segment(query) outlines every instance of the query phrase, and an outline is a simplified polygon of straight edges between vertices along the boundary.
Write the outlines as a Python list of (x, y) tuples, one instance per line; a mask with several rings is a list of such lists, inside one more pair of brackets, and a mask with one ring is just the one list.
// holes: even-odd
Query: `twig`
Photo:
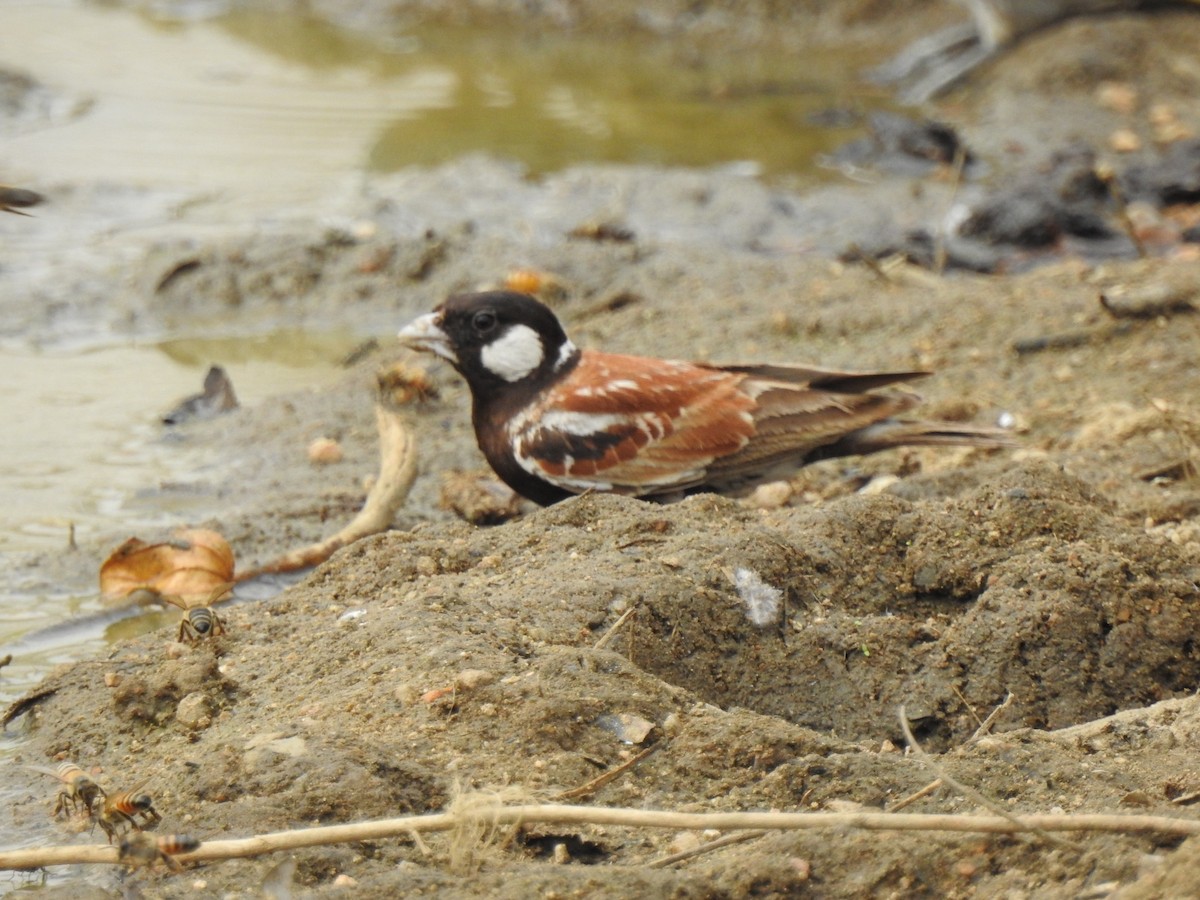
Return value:
[(10, 722), (38, 704), (57, 694), (58, 688), (40, 689), (12, 703), (0, 718), (0, 727), (6, 727)]
[[(977, 729), (965, 743), (967, 745), (978, 740), (989, 732), (999, 714), (1011, 704), (1014, 696), (1010, 691), (1005, 698), (986, 719), (980, 721), (972, 708), (959, 690), (954, 688), (955, 692), (978, 723)], [(931, 794), (944, 784), (943, 778), (938, 777), (924, 787), (901, 799), (889, 807), (889, 811), (896, 812)]]
[(1005, 699), (981, 722), (976, 730), (965, 743), (969, 744), (977, 741), (989, 733), (996, 720), (1002, 712), (1010, 706), (1014, 698), (1014, 694), (1010, 691), (1006, 695)]
[(900, 722), (906, 741), (915, 755), (948, 785), (986, 808), (991, 810), (1018, 827), (1018, 831), (1032, 831), (1057, 844), (1075, 849), (1080, 849), (1076, 844), (1053, 835), (1039, 828), (1030, 826), (1028, 819), (1011, 814), (1000, 805), (973, 788), (959, 781), (945, 771), (917, 742), (909, 726), (904, 706), (901, 705), (898, 712)]
[(1077, 332), (1066, 332), (1014, 340), (1012, 344), (1013, 350), (1019, 355), (1025, 355), (1053, 349), (1064, 349), (1084, 345), (1091, 342), (1095, 336), (1091, 333), (1084, 331)]
[[(174, 857), (184, 863), (249, 857), (305, 847), (403, 837), (414, 831), (421, 833), (447, 831), (474, 823), (496, 826), (520, 822), (697, 830), (802, 830), (937, 831), (1000, 834), (1027, 832), (1098, 832), (1127, 834), (1200, 835), (1200, 820), (1148, 815), (1102, 814), (1030, 814), (1023, 817), (938, 814), (901, 814), (881, 812), (829, 813), (734, 812), (722, 813), (684, 813), (671, 811), (544, 804), (508, 806), (489, 806), (458, 814), (440, 813), (271, 833), (248, 838), (205, 842), (196, 851)], [(0, 852), (0, 870), (26, 869), (65, 864), (117, 863), (117, 848), (109, 845), (73, 845)]]
[(888, 812), (896, 812), (935, 792), (939, 788), (944, 784), (943, 780), (939, 777), (923, 787), (898, 801), (889, 808)]
[(603, 648), (623, 625), (630, 618), (636, 613), (637, 606), (634, 606), (625, 611), (597, 642), (592, 649), (599, 650)]
[(554, 800), (570, 800), (579, 799), (590, 795), (612, 781), (620, 775), (640, 762), (662, 746), (664, 742), (660, 741), (649, 746), (622, 764), (605, 772), (584, 784), (555, 795)]
[[(295, 571), (314, 566), (326, 560), (337, 550), (367, 536), (387, 530), (406, 499), (417, 474), (417, 452), (414, 438), (397, 403), (390, 398), (397, 393), (395, 383), (384, 383), (381, 377), (380, 391), (375, 410), (380, 442), (380, 473), (361, 510), (351, 522), (334, 535), (316, 544), (289, 552), (263, 565), (240, 572), (235, 577), (240, 582), (263, 575)], [(411, 369), (409, 397), (421, 396), (424, 374)], [(403, 374), (397, 377), (398, 368), (391, 371), (394, 380), (403, 380)]]
[(653, 860), (647, 864), (647, 868), (662, 868), (675, 863), (714, 851), (723, 847), (732, 845), (763, 837), (766, 832), (758, 831), (747, 831), (723, 836), (695, 847)]
[(959, 688), (955, 685), (951, 685), (952, 690), (966, 709), (972, 718), (976, 721), (977, 725), (981, 727), (983, 723), (978, 716), (973, 707)]

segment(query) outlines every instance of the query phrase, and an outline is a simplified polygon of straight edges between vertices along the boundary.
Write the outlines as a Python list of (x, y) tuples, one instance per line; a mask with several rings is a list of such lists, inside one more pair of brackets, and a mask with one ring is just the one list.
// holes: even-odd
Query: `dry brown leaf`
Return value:
[(189, 603), (205, 600), (219, 587), (233, 580), (235, 562), (231, 547), (219, 533), (205, 529), (189, 529), (176, 532), (172, 540), (151, 544), (134, 537), (123, 542), (100, 567), (100, 587), (102, 595), (109, 599), (124, 598), (136, 591), (145, 590), (160, 596), (171, 595)]

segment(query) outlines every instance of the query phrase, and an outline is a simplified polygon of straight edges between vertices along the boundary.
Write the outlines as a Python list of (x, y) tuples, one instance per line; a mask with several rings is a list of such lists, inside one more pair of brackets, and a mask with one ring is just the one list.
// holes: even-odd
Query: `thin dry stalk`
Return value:
[(618, 631), (636, 612), (637, 607), (631, 607), (622, 614), (617, 620), (596, 643), (593, 649), (598, 650), (603, 649), (605, 645), (609, 642)]
[(763, 837), (766, 832), (758, 831), (750, 831), (726, 835), (693, 848), (659, 858), (647, 863), (648, 868), (661, 868), (717, 850), (724, 847)]
[[(472, 823), (463, 819), (479, 818), (486, 831), (505, 825), (542, 823), (684, 830), (799, 830), (940, 831), (962, 833), (1010, 834), (1028, 832), (1091, 832), (1187, 836), (1200, 834), (1200, 820), (1162, 816), (1114, 814), (1028, 814), (1023, 817), (875, 812), (831, 813), (816, 812), (796, 813), (763, 812), (685, 813), (671, 811), (544, 804), (497, 806), (490, 802), (465, 806), (460, 813), (447, 812), (271, 833), (248, 838), (204, 842), (196, 851), (175, 857), (185, 863), (250, 857), (308, 847), (406, 837), (412, 831), (421, 833), (452, 830)], [(117, 864), (117, 848), (110, 845), (74, 845), (0, 852), (0, 870), (31, 869), (53, 865), (89, 863)]]
[(1014, 698), (1012, 693), (1008, 692), (1004, 700), (997, 706), (993, 710), (986, 719), (981, 722), (976, 730), (965, 743), (970, 744), (977, 741), (989, 733), (996, 720), (1002, 712), (1010, 706)]
[[(981, 722), (978, 717), (966, 699), (958, 689), (954, 688), (956, 694), (966, 707), (978, 724), (977, 729), (963, 745), (968, 745), (979, 740), (989, 732), (999, 714), (1009, 706), (1015, 697), (1010, 691), (1001, 703)], [(889, 811), (896, 812), (935, 792), (944, 782), (942, 778), (938, 777), (924, 787), (901, 799), (889, 807)]]
[(556, 795), (553, 799), (559, 801), (579, 799), (590, 795), (609, 783), (659, 749), (665, 743), (661, 741), (649, 746), (622, 764), (606, 771), (600, 775), (584, 784)]
[(951, 689), (970, 715), (976, 722), (978, 726), (982, 726), (983, 722), (979, 717), (973, 707), (959, 688), (955, 685), (951, 685)]
[(923, 787), (909, 795), (899, 800), (889, 808), (889, 812), (897, 812), (933, 793), (944, 784), (942, 778), (938, 778)]

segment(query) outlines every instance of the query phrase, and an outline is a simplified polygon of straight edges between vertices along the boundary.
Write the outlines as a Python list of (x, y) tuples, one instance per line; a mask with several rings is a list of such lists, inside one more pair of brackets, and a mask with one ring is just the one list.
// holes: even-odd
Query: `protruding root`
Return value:
[(397, 364), (379, 373), (378, 392), (375, 410), (380, 442), (380, 473), (361, 510), (351, 522), (331, 537), (310, 546), (291, 551), (263, 565), (240, 572), (236, 577), (239, 582), (263, 575), (296, 571), (317, 565), (329, 558), (335, 551), (364, 537), (387, 530), (407, 498), (418, 471), (418, 452), (402, 408), (415, 399), (424, 399), (433, 393), (423, 369)]

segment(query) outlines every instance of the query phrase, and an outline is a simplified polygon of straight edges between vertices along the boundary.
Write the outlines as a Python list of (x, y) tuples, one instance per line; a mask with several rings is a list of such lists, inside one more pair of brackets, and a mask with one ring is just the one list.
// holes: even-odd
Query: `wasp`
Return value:
[(228, 582), (217, 586), (203, 603), (192, 604), (180, 596), (163, 594), (163, 599), (183, 610), (185, 614), (180, 623), (178, 641), (192, 643), (208, 637), (214, 637), (225, 633), (223, 624), (211, 606), (227, 595), (233, 583)]
[(119, 829), (127, 826), (135, 831), (140, 831), (161, 821), (161, 817), (153, 806), (152, 799), (147, 793), (142, 793), (140, 788), (107, 796), (95, 819), (107, 836), (110, 844)]
[(201, 841), (186, 835), (175, 835), (153, 836), (140, 832), (135, 832), (118, 845), (118, 859), (132, 869), (152, 866), (160, 860), (170, 869), (176, 872), (182, 871), (182, 864), (174, 857), (179, 854), (192, 852), (199, 848)]
[(60, 812), (65, 812), (69, 802), (73, 812), (78, 812), (81, 804), (85, 813), (90, 816), (97, 798), (107, 797), (106, 792), (76, 764), (70, 761), (64, 761), (54, 769), (38, 766), (29, 766), (35, 771), (58, 778), (62, 786), (57, 796), (53, 815), (57, 817)]

